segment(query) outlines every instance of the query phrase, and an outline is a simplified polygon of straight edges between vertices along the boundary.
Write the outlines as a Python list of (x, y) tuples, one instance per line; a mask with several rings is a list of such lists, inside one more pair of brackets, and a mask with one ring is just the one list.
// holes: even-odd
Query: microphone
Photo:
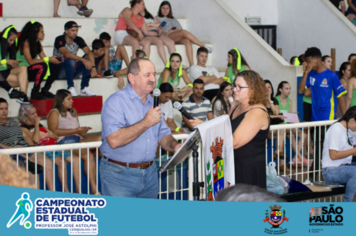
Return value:
[(157, 88), (156, 87), (153, 91), (154, 99), (154, 108), (158, 106), (159, 104), (159, 97), (161, 93), (159, 89)]
[(193, 120), (194, 118), (182, 107), (181, 102), (180, 104), (177, 100), (173, 105), (175, 109), (179, 110), (182, 114), (183, 115), (189, 120)]

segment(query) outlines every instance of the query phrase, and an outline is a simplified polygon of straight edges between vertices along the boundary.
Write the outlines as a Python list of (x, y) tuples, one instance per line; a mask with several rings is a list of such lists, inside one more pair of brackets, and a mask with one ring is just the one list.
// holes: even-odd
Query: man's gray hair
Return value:
[(128, 67), (128, 74), (130, 74), (130, 73), (136, 76), (139, 74), (140, 70), (139, 61), (143, 60), (147, 61), (151, 61), (149, 59), (145, 58), (136, 58), (132, 60)]
[(217, 196), (216, 201), (242, 202), (284, 202), (286, 201), (275, 194), (270, 192), (265, 189), (259, 188), (260, 187), (244, 184), (237, 184), (237, 185), (227, 188), (219, 192)]
[(32, 104), (22, 104), (19, 109), (19, 120), (21, 123), (25, 123), (25, 119), (29, 114), (30, 109), (34, 108), (36, 107)]

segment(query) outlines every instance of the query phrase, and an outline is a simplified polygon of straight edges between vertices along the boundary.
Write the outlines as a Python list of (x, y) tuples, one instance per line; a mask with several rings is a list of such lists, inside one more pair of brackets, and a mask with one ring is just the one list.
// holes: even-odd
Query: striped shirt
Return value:
[[(193, 99), (193, 95), (192, 94), (189, 98), (182, 103), (183, 108), (190, 114), (194, 117), (195, 117), (205, 122), (205, 121), (209, 120), (207, 118), (207, 114), (213, 111), (212, 110), (212, 109), (210, 101), (207, 98), (203, 97), (202, 96), (202, 100), (200, 104)], [(182, 122), (182, 127), (185, 127), (185, 123), (183, 119)]]
[(23, 136), (23, 132), (19, 126), (19, 123), (17, 122), (13, 119), (12, 118), (8, 118), (8, 122), (4, 125), (0, 125), (0, 144), (13, 147), (18, 146), (28, 146), (28, 144), (26, 141)]

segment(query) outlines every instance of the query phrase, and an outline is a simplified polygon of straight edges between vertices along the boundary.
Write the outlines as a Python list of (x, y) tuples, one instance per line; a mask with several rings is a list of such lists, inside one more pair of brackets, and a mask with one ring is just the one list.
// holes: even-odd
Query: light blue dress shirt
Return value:
[(159, 140), (165, 136), (171, 134), (170, 130), (167, 126), (162, 116), (161, 121), (148, 129), (132, 142), (124, 146), (112, 149), (108, 143), (106, 137), (122, 128), (127, 128), (143, 120), (148, 110), (152, 107), (154, 102), (149, 93), (145, 102), (143, 105), (142, 100), (129, 84), (125, 88), (111, 95), (105, 102), (101, 112), (102, 128), (102, 137), (101, 135), (102, 143), (100, 149), (103, 155), (107, 158), (126, 163), (139, 163), (153, 161), (155, 157)]

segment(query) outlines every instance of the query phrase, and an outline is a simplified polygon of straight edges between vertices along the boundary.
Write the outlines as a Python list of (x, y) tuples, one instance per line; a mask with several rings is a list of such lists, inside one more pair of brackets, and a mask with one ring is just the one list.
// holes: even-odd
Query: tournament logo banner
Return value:
[(198, 126), (203, 146), (206, 180), (206, 195), (208, 201), (214, 201), (218, 192), (225, 188), (235, 184), (234, 164), (233, 145), (231, 123), (228, 115), (224, 115)]

